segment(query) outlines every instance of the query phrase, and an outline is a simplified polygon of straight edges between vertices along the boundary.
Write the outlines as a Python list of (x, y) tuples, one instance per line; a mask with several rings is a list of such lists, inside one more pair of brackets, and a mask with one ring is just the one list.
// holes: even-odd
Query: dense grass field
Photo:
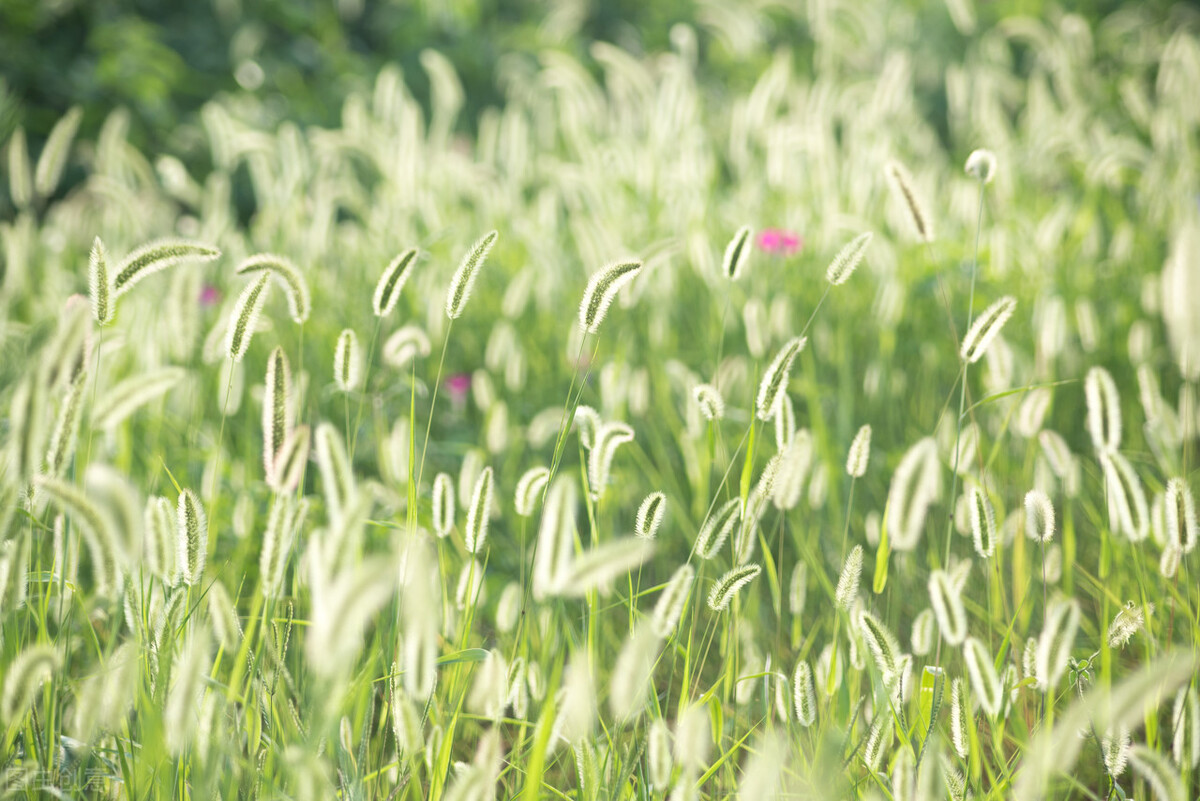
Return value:
[(927, 52), (908, 12), (882, 2), (810, 4), (811, 58), (782, 50), (747, 94), (694, 78), (703, 47), (754, 48), (754, 15), (675, 27), (670, 51), (640, 56), (597, 44), (587, 65), (557, 52), (505, 64), (506, 105), (484, 112), (471, 139), (457, 132), (463, 97), (452, 63), (431, 50), (422, 59), (435, 92), (426, 114), (393, 68), (379, 73), (369, 94), (346, 96), (339, 128), (266, 127), (252, 97), (219, 97), (169, 139), (206, 151), (210, 170), (132, 148), (121, 109), (87, 142), (70, 112), (39, 149), (18, 131), (5, 145), (0, 304), (0, 731), (4, 797), (454, 799), (1190, 799), (1200, 796), (1200, 592), (1195, 495), (1200, 414), (1200, 39), (1195, 18), (1154, 19), (1131, 7), (1093, 25), (1070, 15), (975, 28), (966, 2), (948, 3), (966, 46), (959, 55)]

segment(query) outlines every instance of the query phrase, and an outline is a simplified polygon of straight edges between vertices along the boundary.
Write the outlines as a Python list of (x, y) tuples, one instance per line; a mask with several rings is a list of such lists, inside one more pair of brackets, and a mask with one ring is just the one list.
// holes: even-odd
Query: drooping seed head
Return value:
[(787, 342), (779, 351), (764, 374), (759, 386), (756, 401), (756, 414), (760, 420), (769, 420), (774, 414), (781, 395), (785, 392), (794, 360), (804, 347), (807, 341), (806, 337), (795, 337)]
[(563, 579), (555, 589), (556, 593), (565, 597), (582, 597), (592, 590), (598, 590), (606, 596), (611, 590), (611, 584), (618, 577), (625, 576), (645, 563), (654, 554), (655, 542), (634, 537), (622, 537), (591, 548), (570, 562)]
[(642, 261), (616, 261), (598, 271), (591, 277), (583, 295), (579, 310), (579, 322), (583, 331), (593, 334), (597, 333), (600, 325), (620, 289), (631, 282), (642, 269)]
[(514, 498), (514, 509), (521, 517), (529, 517), (535, 510), (549, 481), (550, 475), (550, 469), (544, 466), (537, 466), (526, 471), (518, 481)]
[(1153, 797), (1165, 801), (1183, 801), (1187, 794), (1178, 768), (1163, 755), (1148, 746), (1139, 743), (1131, 746), (1128, 751), (1128, 760), (1135, 773), (1141, 777), (1152, 790)]
[(438, 474), (434, 480), (432, 498), (432, 515), (435, 534), (440, 538), (444, 538), (449, 535), (455, 524), (455, 499), (453, 478), (447, 473), (443, 472)]
[(734, 235), (725, 249), (722, 267), (724, 275), (731, 281), (737, 280), (740, 276), (749, 254), (749, 243), (752, 232), (750, 226), (742, 226)]
[(397, 256), (385, 269), (376, 286), (373, 297), (373, 309), (376, 317), (382, 317), (391, 313), (397, 304), (400, 294), (409, 277), (419, 251), (415, 248), (410, 248)]
[(993, 717), (999, 714), (1003, 698), (1002, 688), (987, 647), (975, 637), (968, 637), (963, 644), (963, 654), (971, 684), (973, 693), (986, 713)]
[(963, 339), (959, 355), (968, 363), (978, 362), (1015, 310), (1017, 302), (1014, 296), (1004, 296), (986, 308), (972, 323)]
[(985, 149), (976, 149), (970, 153), (965, 163), (964, 170), (966, 174), (984, 184), (990, 183), (993, 179), (996, 169), (996, 157), (992, 151)]
[(1191, 489), (1182, 478), (1174, 477), (1168, 481), (1163, 501), (1164, 527), (1165, 538), (1169, 545), (1188, 553), (1192, 552), (1200, 539), (1195, 501)]
[(931, 219), (927, 213), (925, 205), (916, 193), (912, 178), (907, 169), (899, 161), (892, 160), (886, 165), (885, 170), (895, 193), (899, 195), (907, 211), (915, 232), (921, 242), (933, 242), (934, 237)]
[(1195, 687), (1184, 686), (1177, 693), (1173, 708), (1171, 731), (1174, 732), (1172, 751), (1176, 764), (1182, 767), (1189, 767), (1194, 770), (1200, 766), (1200, 694)]
[(176, 562), (180, 578), (186, 584), (191, 586), (199, 582), (203, 572), (207, 555), (208, 527), (206, 514), (198, 498), (190, 489), (184, 489), (179, 495), (176, 527), (177, 539)]
[(945, 570), (936, 570), (931, 574), (928, 585), (932, 608), (943, 636), (950, 645), (960, 645), (966, 637), (968, 624), (960, 590)]
[(314, 437), (315, 453), (324, 491), (326, 507), (331, 517), (337, 518), (350, 506), (357, 492), (355, 479), (343, 438), (336, 427), (326, 421), (317, 427)]
[(633, 429), (626, 423), (614, 421), (602, 424), (596, 432), (595, 439), (588, 460), (588, 477), (590, 493), (593, 499), (597, 501), (602, 497), (607, 486), (613, 460), (618, 447), (634, 439)]
[(1122, 419), (1118, 389), (1110, 373), (1102, 367), (1093, 367), (1087, 373), (1084, 384), (1087, 413), (1087, 429), (1097, 451), (1115, 451), (1120, 447), (1122, 436)]
[(67, 161), (68, 154), (83, 117), (83, 107), (73, 106), (56, 122), (47, 139), (37, 163), (34, 178), (34, 188), (38, 196), (48, 199), (57, 188)]
[(107, 250), (98, 235), (94, 240), (90, 254), (88, 271), (89, 295), (94, 319), (98, 325), (105, 326), (112, 322), (115, 312), (115, 303), (108, 271)]
[(488, 531), (488, 525), (493, 493), (493, 469), (489, 466), (484, 468), (476, 481), (467, 517), (465, 535), (465, 546), (467, 551), (472, 554), (478, 554), (485, 543)]
[(395, 369), (404, 369), (413, 359), (428, 357), (431, 351), (431, 345), (427, 334), (419, 327), (415, 325), (407, 325), (392, 333), (385, 342), (381, 351), (381, 356), (384, 362)]
[(285, 494), (294, 492), (299, 485), (306, 467), (310, 450), (311, 434), (309, 425), (300, 425), (290, 429), (271, 460), (270, 469), (266, 476), (267, 483), (276, 494)]
[(1118, 451), (1100, 451), (1099, 458), (1105, 479), (1110, 521), (1113, 530), (1122, 532), (1132, 542), (1140, 542), (1149, 535), (1149, 509), (1140, 479), (1127, 458)]
[(848, 454), (846, 466), (847, 474), (853, 478), (861, 478), (865, 473), (869, 463), (872, 428), (869, 423), (860, 428), (851, 444)]
[(647, 759), (648, 771), (652, 788), (660, 792), (665, 792), (669, 787), (673, 764), (671, 749), (671, 737), (667, 724), (660, 718), (656, 718), (650, 726), (647, 735)]
[(1047, 494), (1041, 490), (1035, 489), (1026, 493), (1024, 501), (1026, 520), (1026, 535), (1033, 540), (1044, 543), (1049, 543), (1055, 532), (1055, 514), (1053, 506)]
[(666, 494), (661, 492), (654, 492), (647, 496), (639, 508), (635, 524), (635, 535), (647, 539), (654, 539), (665, 515), (666, 505)]
[(235, 271), (237, 275), (247, 275), (261, 273), (275, 277), (283, 287), (289, 308), (289, 314), (295, 323), (304, 323), (310, 315), (312, 305), (310, 292), (303, 274), (293, 261), (284, 256), (270, 253), (254, 254), (244, 260)]
[(266, 374), (262, 416), (264, 469), (266, 473), (271, 474), (275, 454), (294, 425), (291, 401), (291, 376), (289, 363), (282, 347), (277, 346), (270, 355)]
[(855, 545), (845, 560), (837, 585), (835, 595), (835, 604), (840, 608), (848, 611), (858, 594), (860, 578), (863, 564), (863, 549), (861, 545)]
[(37, 693), (44, 683), (50, 680), (61, 664), (61, 658), (58, 651), (50, 644), (36, 644), (28, 647), (19, 652), (11, 662), (5, 674), (3, 694), (0, 698), (0, 715), (10, 725), (21, 719), (34, 701)]
[(684, 610), (694, 579), (695, 571), (689, 563), (684, 563), (674, 573), (659, 597), (653, 610), (652, 623), (659, 636), (665, 638), (674, 633)]
[(724, 417), (725, 409), (724, 401), (718, 390), (710, 384), (699, 384), (693, 388), (693, 397), (702, 415), (709, 421), (718, 420)]
[(694, 550), (697, 555), (706, 560), (714, 558), (736, 525), (741, 521), (744, 509), (741, 497), (735, 497), (726, 502), (708, 517), (701, 527), (694, 545)]
[(802, 659), (797, 662), (794, 673), (793, 682), (794, 704), (797, 720), (801, 726), (808, 728), (816, 721), (816, 697), (813, 674), (811, 667), (807, 661)]
[(970, 528), (976, 553), (982, 558), (987, 559), (994, 555), (996, 544), (996, 528), (995, 511), (985, 490), (978, 485), (972, 485), (967, 493)]
[(1153, 611), (1153, 603), (1144, 608), (1130, 600), (1113, 618), (1107, 632), (1107, 639), (1110, 648), (1114, 649), (1123, 648), (1136, 633), (1143, 628), (1145, 622), (1146, 610)]
[(1039, 688), (1046, 692), (1052, 691), (1066, 670), (1076, 634), (1078, 630), (1081, 612), (1078, 602), (1069, 598), (1052, 601), (1047, 610), (1045, 627), (1038, 640), (1035, 655), (1035, 673)]
[(841, 249), (827, 268), (826, 278), (831, 286), (838, 286), (846, 282), (860, 264), (873, 237), (873, 232), (865, 232), (858, 235)]
[(113, 298), (117, 298), (131, 290), (133, 286), (148, 276), (186, 260), (210, 261), (219, 257), (222, 253), (215, 247), (202, 243), (183, 240), (165, 239), (148, 243), (130, 253), (117, 268), (113, 281)]
[(451, 321), (460, 317), (472, 290), (480, 269), (498, 238), (498, 232), (493, 230), (485, 235), (472, 246), (456, 271), (448, 288), (446, 303), (446, 314)]
[(720, 577), (714, 585), (708, 597), (708, 604), (711, 610), (719, 612), (726, 610), (732, 600), (739, 592), (745, 586), (755, 579), (762, 571), (761, 565), (754, 563), (749, 563), (733, 568)]
[(226, 341), (226, 349), (230, 359), (236, 362), (241, 361), (247, 350), (257, 325), (257, 321), (266, 299), (270, 274), (264, 272), (253, 282), (245, 287), (235, 303), (230, 319)]
[(961, 678), (955, 677), (952, 682), (951, 689), (951, 743), (956, 754), (962, 759), (967, 759), (969, 752), (969, 742), (968, 727), (974, 723), (964, 685)]
[(886, 515), (889, 538), (893, 550), (910, 551), (916, 548), (924, 528), (929, 508), (940, 495), (940, 460), (938, 456), (936, 442), (930, 437), (926, 437), (913, 445), (906, 451), (894, 473), (889, 490)]
[(352, 329), (347, 328), (342, 331), (338, 339), (335, 351), (334, 368), (335, 381), (340, 391), (347, 393), (358, 389), (361, 379), (361, 357), (357, 335)]
[(858, 613), (858, 630), (871, 654), (885, 681), (891, 683), (900, 665), (900, 643), (896, 641), (895, 635), (873, 614), (864, 609)]

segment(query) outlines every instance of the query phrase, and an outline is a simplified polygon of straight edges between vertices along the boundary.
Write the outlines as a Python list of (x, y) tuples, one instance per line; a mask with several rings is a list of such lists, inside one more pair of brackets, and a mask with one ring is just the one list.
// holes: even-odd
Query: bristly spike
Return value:
[(498, 238), (498, 232), (493, 230), (476, 242), (460, 264), (452, 279), (447, 293), (446, 308), (447, 317), (452, 320), (460, 317), (472, 290), (480, 269)]
[(227, 351), (229, 358), (236, 362), (244, 357), (257, 326), (257, 321), (266, 298), (268, 283), (270, 279), (269, 273), (263, 273), (260, 277), (246, 287), (237, 299), (230, 318), (227, 336)]
[(762, 378), (758, 390), (756, 404), (756, 413), (759, 419), (766, 421), (771, 419), (781, 396), (786, 390), (794, 360), (807, 343), (807, 337), (795, 337), (787, 342), (778, 352)]
[(708, 604), (711, 610), (719, 612), (726, 610), (732, 600), (740, 591), (743, 587), (755, 579), (762, 571), (761, 565), (754, 563), (748, 563), (734, 568), (726, 572), (714, 585), (708, 597)]
[(203, 243), (184, 240), (165, 239), (151, 242), (133, 251), (118, 266), (113, 282), (113, 297), (117, 298), (131, 290), (135, 285), (148, 276), (188, 259), (208, 261), (218, 258), (221, 254), (220, 250), (213, 246)]
[(865, 475), (869, 463), (872, 429), (870, 424), (865, 424), (860, 428), (851, 444), (848, 454), (846, 466), (847, 474), (853, 478), (860, 478)]
[(865, 232), (858, 235), (841, 249), (827, 268), (826, 279), (831, 286), (839, 286), (848, 280), (861, 262), (873, 237), (873, 232)]
[(482, 548), (487, 536), (489, 516), (492, 502), (493, 490), (493, 467), (487, 466), (480, 474), (475, 484), (471, 504), (468, 510), (465, 535), (466, 550), (472, 554), (478, 554)]
[(94, 240), (89, 259), (89, 292), (94, 318), (98, 325), (105, 326), (112, 322), (115, 311), (113, 294), (108, 271), (107, 252), (102, 240), (97, 236)]
[(973, 322), (963, 339), (959, 355), (968, 363), (978, 362), (1015, 310), (1018, 301), (1012, 296), (1004, 296), (986, 308)]
[(654, 492), (647, 496), (639, 508), (636, 518), (635, 527), (635, 535), (647, 539), (654, 539), (661, 524), (666, 510), (666, 495), (662, 492)]
[(310, 315), (312, 303), (307, 283), (300, 269), (288, 258), (277, 254), (262, 253), (250, 256), (239, 265), (235, 272), (239, 275), (245, 275), (262, 272), (271, 275), (278, 279), (284, 290), (288, 302), (290, 316), (295, 323), (304, 323)]
[(900, 196), (905, 205), (914, 229), (920, 241), (926, 243), (932, 242), (934, 238), (932, 223), (925, 209), (925, 205), (918, 196), (913, 186), (912, 178), (907, 169), (898, 161), (894, 160), (888, 162), (885, 169), (894, 189)]
[(373, 311), (378, 318), (391, 314), (397, 303), (401, 292), (409, 278), (419, 252), (417, 248), (410, 248), (397, 256), (386, 268), (378, 281), (373, 297)]
[(642, 269), (642, 261), (619, 261), (606, 266), (592, 275), (582, 298), (579, 309), (579, 317), (580, 327), (587, 333), (596, 334), (618, 292), (635, 278)]
[(753, 230), (749, 225), (740, 227), (729, 243), (724, 253), (723, 264), (723, 273), (730, 281), (736, 281), (740, 276), (749, 255), (749, 241)]
[(336, 343), (334, 363), (334, 375), (336, 384), (341, 392), (347, 393), (358, 389), (361, 381), (362, 374), (361, 355), (357, 335), (352, 329), (348, 328), (342, 331)]
[(280, 447), (295, 424), (291, 401), (291, 376), (290, 367), (285, 353), (281, 347), (277, 346), (270, 355), (266, 374), (262, 416), (264, 469), (267, 474), (271, 474), (273, 470), (273, 460)]

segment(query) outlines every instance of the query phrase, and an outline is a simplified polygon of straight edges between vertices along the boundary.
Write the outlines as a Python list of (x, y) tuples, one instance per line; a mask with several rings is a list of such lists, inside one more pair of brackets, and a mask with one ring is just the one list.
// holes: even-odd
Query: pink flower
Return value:
[(201, 306), (208, 307), (213, 306), (219, 303), (221, 298), (221, 293), (217, 288), (211, 285), (205, 285), (202, 289), (199, 296), (199, 302)]
[(446, 389), (450, 396), (453, 403), (457, 406), (464, 402), (471, 386), (471, 375), (468, 373), (460, 373), (446, 377), (444, 382)]
[(768, 228), (760, 231), (757, 237), (757, 246), (763, 251), (777, 255), (792, 256), (799, 252), (803, 245), (803, 240), (801, 236), (794, 232), (781, 229)]

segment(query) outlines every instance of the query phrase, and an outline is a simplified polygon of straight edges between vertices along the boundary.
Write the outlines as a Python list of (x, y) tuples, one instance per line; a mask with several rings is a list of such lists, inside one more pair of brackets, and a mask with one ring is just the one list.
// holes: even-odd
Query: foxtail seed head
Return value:
[(270, 355), (266, 374), (263, 402), (263, 447), (264, 471), (270, 475), (275, 456), (287, 435), (294, 425), (290, 396), (291, 388), (291, 376), (289, 363), (282, 347), (277, 346)]
[(444, 538), (449, 535), (455, 524), (455, 499), (453, 478), (447, 473), (443, 472), (438, 474), (434, 480), (432, 498), (432, 515), (434, 531), (438, 538)]
[(218, 258), (221, 254), (220, 250), (207, 244), (182, 240), (166, 239), (151, 242), (135, 250), (126, 257), (118, 267), (113, 282), (114, 298), (119, 297), (131, 290), (133, 286), (148, 276), (188, 259), (208, 261)]
[(514, 497), (514, 504), (515, 510), (521, 517), (528, 517), (532, 515), (548, 483), (550, 476), (550, 470), (544, 466), (537, 466), (526, 471), (518, 481)]
[(590, 279), (581, 301), (579, 312), (580, 327), (587, 333), (595, 334), (620, 289), (632, 281), (642, 269), (642, 261), (617, 261), (596, 272)]
[(245, 287), (235, 303), (230, 319), (226, 342), (229, 358), (236, 362), (241, 361), (247, 350), (257, 325), (257, 321), (267, 296), (267, 289), (271, 274), (264, 272), (253, 282)]
[(659, 637), (667, 637), (674, 633), (681, 617), (694, 580), (695, 570), (690, 564), (684, 562), (674, 573), (656, 602), (652, 618), (652, 624)]
[(115, 303), (108, 271), (107, 250), (98, 235), (94, 240), (89, 259), (88, 279), (89, 283), (89, 296), (95, 321), (99, 326), (105, 326), (112, 322), (115, 312)]
[(1024, 501), (1026, 520), (1026, 535), (1033, 540), (1047, 544), (1053, 537), (1055, 530), (1055, 514), (1053, 506), (1047, 494), (1041, 490), (1035, 489), (1026, 493)]
[(993, 179), (996, 169), (996, 156), (992, 151), (985, 149), (976, 149), (970, 153), (965, 163), (964, 170), (966, 174), (984, 184), (990, 183)]
[(726, 610), (732, 600), (742, 588), (755, 579), (762, 571), (761, 564), (751, 563), (736, 567), (726, 572), (714, 585), (708, 597), (708, 604), (711, 610), (719, 612)]
[(749, 252), (749, 242), (752, 232), (750, 226), (742, 226), (734, 235), (724, 252), (723, 265), (723, 273), (729, 280), (734, 281), (738, 279), (748, 258)]
[(807, 337), (795, 337), (787, 342), (779, 351), (764, 374), (759, 386), (756, 403), (756, 414), (760, 420), (769, 420), (774, 414), (781, 395), (785, 392), (794, 360), (805, 346)]
[(872, 428), (869, 423), (860, 428), (851, 444), (847, 458), (846, 469), (848, 475), (853, 478), (861, 478), (865, 473), (869, 463)]
[(446, 316), (452, 320), (460, 317), (472, 291), (478, 272), (498, 238), (498, 232), (493, 230), (485, 235), (473, 245), (454, 274), (448, 289), (446, 304)]
[(295, 323), (305, 323), (311, 312), (311, 296), (305, 279), (299, 268), (288, 258), (277, 254), (263, 253), (250, 256), (240, 264), (236, 270), (236, 274), (243, 275), (255, 273), (263, 273), (275, 276), (283, 287), (289, 306), (289, 314)]
[(967, 493), (970, 528), (976, 553), (982, 558), (987, 559), (994, 555), (996, 544), (996, 528), (995, 511), (985, 490), (977, 485), (972, 485)]
[(915, 232), (921, 242), (933, 242), (934, 237), (932, 223), (926, 211), (925, 206), (914, 189), (912, 178), (907, 169), (899, 161), (893, 160), (886, 165), (885, 170), (891, 182), (894, 191), (899, 195), (907, 210)]
[(838, 581), (835, 594), (835, 602), (838, 607), (844, 610), (849, 610), (853, 601), (858, 595), (859, 585), (863, 563), (863, 549), (861, 545), (856, 545), (847, 556)]
[(697, 384), (693, 390), (693, 397), (702, 415), (709, 421), (718, 420), (724, 417), (725, 409), (724, 401), (718, 390), (710, 384)]
[(181, 580), (189, 586), (198, 583), (203, 573), (207, 554), (208, 532), (207, 519), (200, 501), (190, 489), (184, 489), (179, 495), (177, 515), (177, 543), (176, 562)]
[(963, 339), (959, 355), (969, 363), (978, 362), (1015, 310), (1017, 302), (1013, 296), (1004, 296), (986, 308), (973, 322)]
[(476, 481), (467, 518), (465, 536), (465, 546), (467, 551), (472, 554), (478, 554), (483, 546), (487, 536), (489, 516), (492, 503), (493, 487), (493, 469), (489, 466), (484, 468)]
[(338, 388), (343, 392), (350, 392), (356, 390), (359, 386), (362, 371), (359, 345), (356, 333), (351, 329), (347, 328), (342, 331), (336, 344), (334, 364), (334, 375)]
[(832, 286), (838, 286), (846, 282), (861, 262), (873, 237), (873, 232), (865, 232), (858, 235), (841, 249), (827, 268), (826, 276), (828, 283)]
[(661, 524), (666, 510), (666, 495), (662, 492), (654, 492), (647, 496), (639, 508), (635, 524), (635, 535), (647, 539), (654, 539)]
[(1118, 389), (1110, 373), (1102, 367), (1093, 367), (1087, 373), (1084, 384), (1087, 413), (1087, 429), (1097, 451), (1114, 451), (1120, 447), (1122, 436), (1122, 419)]
[(376, 317), (382, 317), (391, 313), (397, 304), (401, 292), (411, 273), (411, 269), (415, 262), (419, 251), (415, 248), (410, 248), (397, 256), (386, 268), (377, 283), (373, 297), (373, 309)]

